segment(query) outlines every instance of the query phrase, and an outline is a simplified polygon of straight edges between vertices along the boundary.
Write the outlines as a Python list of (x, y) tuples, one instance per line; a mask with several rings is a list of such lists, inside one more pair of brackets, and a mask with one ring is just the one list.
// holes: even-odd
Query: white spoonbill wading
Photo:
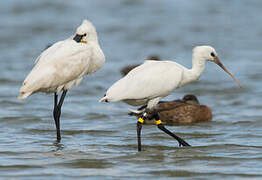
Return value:
[[(99, 70), (103, 65), (105, 61), (104, 55), (99, 45), (98, 39), (97, 35), (96, 30), (92, 23), (87, 20), (83, 20), (82, 24), (78, 27), (75, 34), (71, 37), (67, 39), (56, 43), (42, 52), (35, 62), (35, 66), (23, 82), (18, 99), (24, 99), (33, 94), (39, 92), (50, 93), (54, 93), (54, 104), (53, 115), (55, 122), (57, 133), (57, 140), (60, 141), (61, 140), (60, 129), (60, 122), (61, 108), (65, 97), (68, 90), (74, 85), (79, 85), (85, 75), (90, 74)], [(63, 91), (59, 101), (58, 100), (58, 95), (60, 91)]]
[(193, 49), (192, 62), (192, 68), (188, 69), (180, 64), (170, 61), (154, 61), (148, 60), (128, 73), (126, 76), (119, 80), (110, 87), (102, 99), (100, 99), (100, 102), (111, 102), (122, 101), (130, 105), (136, 106), (141, 105), (147, 105), (147, 108), (137, 122), (138, 151), (141, 151), (141, 133), (142, 125), (145, 119), (156, 119), (156, 124), (158, 128), (174, 138), (179, 142), (179, 146), (191, 146), (181, 138), (177, 136), (165, 128), (160, 119), (158, 113), (154, 110), (160, 99), (168, 95), (175, 89), (183, 86), (197, 80), (204, 71), (206, 61), (214, 62), (218, 65), (233, 78), (236, 83), (241, 87), (240, 83), (237, 80), (223, 65), (220, 61), (214, 48), (210, 46), (198, 46)]

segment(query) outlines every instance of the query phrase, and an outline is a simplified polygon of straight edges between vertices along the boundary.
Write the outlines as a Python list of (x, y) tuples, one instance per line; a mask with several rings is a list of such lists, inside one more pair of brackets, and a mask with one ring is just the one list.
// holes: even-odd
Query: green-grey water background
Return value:
[[(103, 0), (55, 1), (12, 0), (0, 2), (0, 141), (0, 177), (4, 179), (79, 179), (83, 178), (98, 179), (156, 179), (160, 178), (197, 179), (262, 179), (262, 119), (261, 115), (262, 101), (261, 71), (262, 1), (258, 0), (243, 1), (231, 0), (212, 1), (208, 0), (190, 0), (186, 1), (174, 0)], [(213, 63), (208, 63), (206, 71), (197, 82), (177, 90), (165, 99), (170, 100), (181, 97), (188, 92), (197, 95), (201, 103), (209, 105), (213, 111), (213, 121), (184, 126), (174, 126), (168, 128), (192, 144), (191, 148), (179, 148), (177, 142), (161, 132), (154, 126), (144, 126), (142, 134), (143, 152), (137, 154), (136, 119), (127, 115), (129, 106), (122, 103), (103, 104), (98, 102), (110, 85), (121, 77), (119, 71), (124, 65), (142, 62), (149, 54), (157, 54), (163, 59), (170, 59), (191, 68), (192, 47), (206, 43), (215, 47), (221, 60), (242, 84), (243, 88), (238, 88), (231, 78)], [(53, 95), (36, 94), (23, 101), (16, 100), (20, 86), (32, 67), (35, 59), (47, 45), (71, 36), (84, 18), (90, 19), (97, 29), (101, 46), (106, 57), (106, 63), (100, 71), (85, 78), (80, 86), (70, 90), (63, 106), (61, 119), (62, 141), (57, 144), (54, 122), (52, 117)]]

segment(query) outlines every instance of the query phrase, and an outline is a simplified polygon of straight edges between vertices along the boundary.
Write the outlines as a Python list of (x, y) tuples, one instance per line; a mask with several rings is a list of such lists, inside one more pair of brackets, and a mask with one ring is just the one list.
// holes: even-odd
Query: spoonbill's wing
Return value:
[(183, 69), (180, 65), (174, 62), (170, 61), (146, 61), (145, 63), (139, 66), (131, 71), (123, 78), (118, 81), (109, 88), (106, 94), (108, 101), (117, 101), (131, 99), (152, 99), (156, 97), (164, 97), (171, 93), (178, 86), (182, 79)]
[(38, 57), (35, 61), (34, 64), (37, 64), (41, 58), (41, 60), (45, 59), (46, 58), (42, 58), (40, 57), (45, 57), (49, 55), (47, 54), (52, 54), (56, 52), (60, 47), (61, 49), (61, 46), (63, 46), (64, 41), (61, 41), (57, 42), (43, 51)]
[(36, 91), (40, 91), (40, 90), (48, 92), (66, 83), (79, 78), (88, 73), (90, 62), (92, 58), (92, 52), (93, 48), (92, 47), (82, 43), (77, 43), (72, 40), (65, 40), (65, 41), (57, 43), (42, 53), (37, 62), (32, 70), (26, 78), (20, 90), (20, 93), (32, 93)]

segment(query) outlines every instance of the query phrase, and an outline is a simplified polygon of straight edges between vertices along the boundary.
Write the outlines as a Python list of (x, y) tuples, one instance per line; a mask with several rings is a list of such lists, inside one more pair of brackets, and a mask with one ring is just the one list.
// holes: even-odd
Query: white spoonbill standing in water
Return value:
[(159, 129), (170, 135), (178, 141), (180, 146), (190, 146), (188, 143), (165, 128), (160, 119), (159, 118), (158, 114), (154, 109), (160, 100), (162, 98), (170, 94), (174, 89), (178, 88), (195, 81), (201, 76), (205, 69), (205, 65), (206, 61), (214, 62), (218, 65), (233, 78), (236, 83), (241, 87), (240, 83), (237, 80), (223, 65), (220, 61), (214, 48), (210, 46), (198, 46), (193, 49), (192, 62), (192, 68), (188, 69), (180, 64), (170, 61), (155, 61), (147, 60), (141, 65), (131, 71), (124, 77), (115, 83), (109, 88), (104, 96), (99, 102), (110, 102), (123, 101), (128, 104), (134, 106), (143, 105), (147, 105), (146, 109), (142, 116), (138, 119), (137, 126), (138, 151), (141, 151), (141, 133), (142, 125), (145, 119), (150, 119), (154, 118), (158, 121), (155, 122)]
[[(54, 93), (54, 104), (53, 115), (55, 122), (57, 133), (57, 140), (60, 141), (61, 140), (60, 129), (60, 122), (61, 108), (65, 97), (68, 90), (74, 85), (79, 85), (85, 75), (90, 74), (97, 71), (103, 66), (105, 59), (104, 55), (99, 45), (98, 39), (97, 35), (96, 30), (92, 23), (87, 20), (84, 20), (81, 25), (77, 28), (76, 33), (71, 37), (65, 40), (56, 43), (41, 53), (39, 57), (36, 59), (34, 68), (32, 70), (23, 82), (18, 99), (24, 99), (33, 94), (39, 92), (50, 93)], [(61, 90), (62, 94), (58, 102), (58, 95)]]

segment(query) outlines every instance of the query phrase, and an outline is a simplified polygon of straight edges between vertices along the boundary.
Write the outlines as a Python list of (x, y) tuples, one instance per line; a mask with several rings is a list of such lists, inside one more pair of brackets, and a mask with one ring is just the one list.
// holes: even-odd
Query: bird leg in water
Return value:
[(59, 103), (58, 103), (57, 99), (58, 101), (58, 96), (55, 92), (54, 95), (54, 106), (53, 115), (55, 122), (57, 133), (57, 140), (59, 143), (61, 139), (60, 130), (60, 122), (61, 108), (65, 97), (67, 92), (67, 90), (63, 91), (63, 92), (60, 98)]
[(176, 135), (168, 130), (169, 129), (166, 129), (159, 117), (158, 112), (154, 110), (153, 111), (148, 109), (146, 109), (144, 113), (138, 118), (137, 125), (137, 133), (138, 147), (138, 151), (141, 151), (141, 134), (142, 126), (144, 122), (146, 119), (150, 120), (154, 119), (156, 120), (156, 124), (159, 129), (163, 131), (167, 134), (171, 136), (177, 140), (179, 144), (179, 146), (191, 146), (188, 143), (181, 138)]
[(153, 117), (156, 121), (156, 124), (158, 128), (167, 134), (171, 136), (179, 142), (179, 146), (191, 146), (188, 143), (181, 138), (176, 135), (167, 129), (165, 127), (162, 123), (162, 122), (159, 117), (159, 115), (156, 111), (153, 116), (149, 117), (152, 119)]
[(137, 122), (137, 135), (138, 147), (138, 151), (141, 151), (141, 136), (142, 124), (143, 124), (146, 117), (145, 118), (146, 114), (145, 112), (142, 116), (140, 116)]

